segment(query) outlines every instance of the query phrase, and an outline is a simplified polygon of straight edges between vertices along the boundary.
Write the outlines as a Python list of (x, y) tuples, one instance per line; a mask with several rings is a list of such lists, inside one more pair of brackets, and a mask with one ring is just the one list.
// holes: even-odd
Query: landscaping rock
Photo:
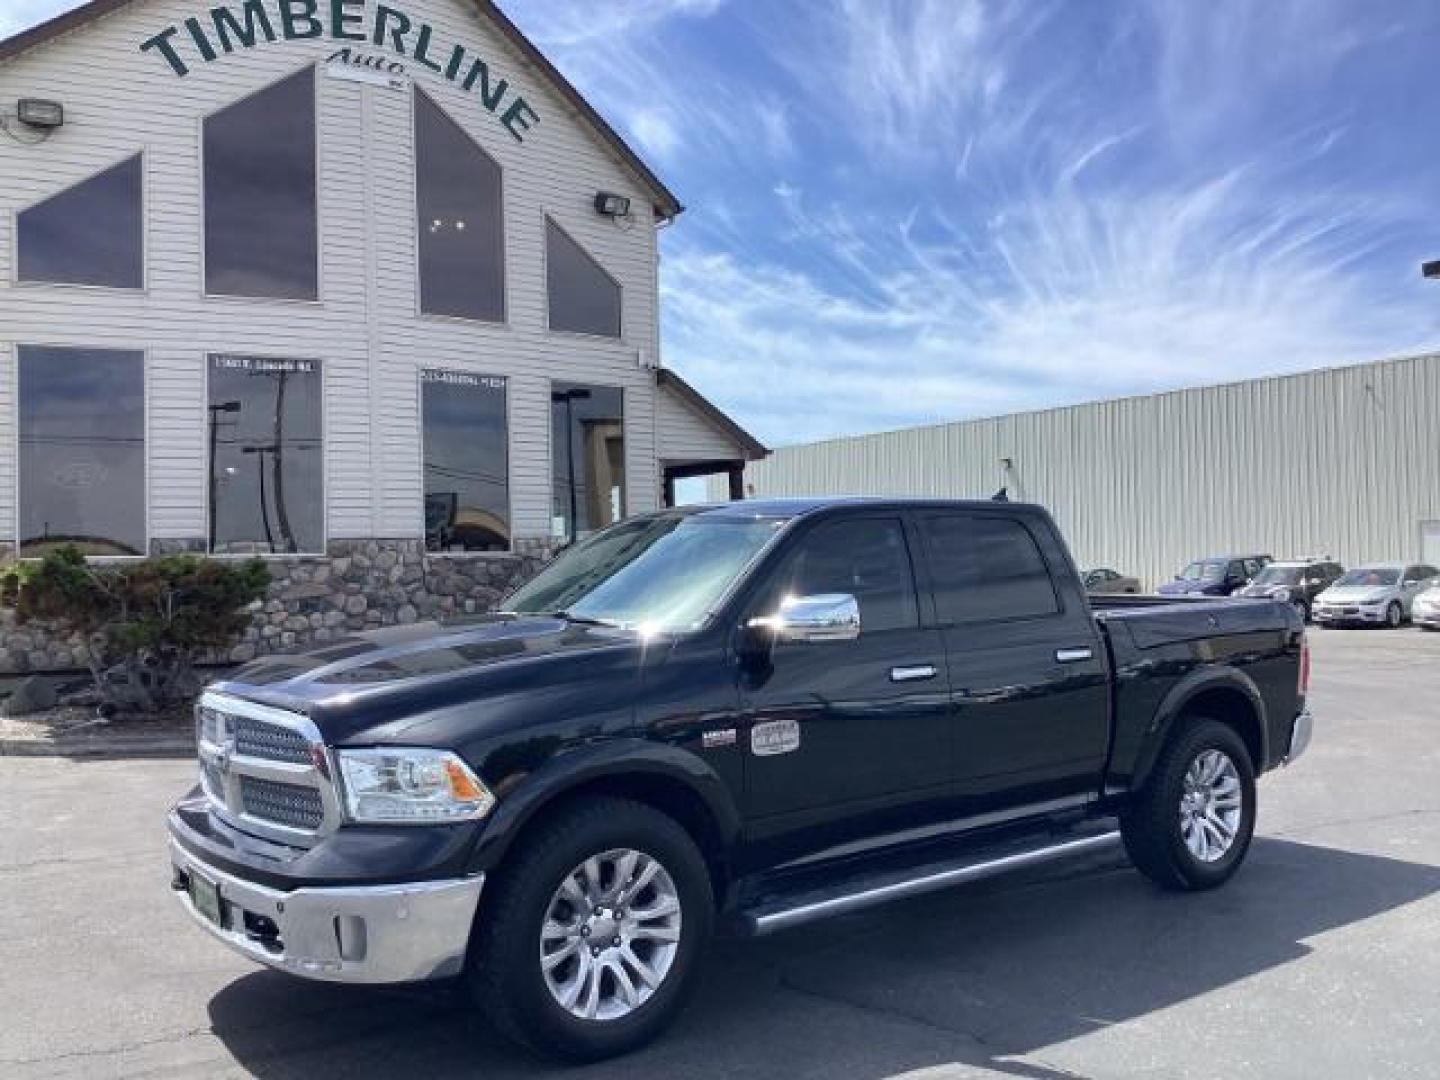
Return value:
[(58, 701), (53, 681), (43, 677), (31, 676), (18, 683), (12, 693), (0, 706), (0, 714), (7, 716), (22, 716), (40, 712), (53, 708)]

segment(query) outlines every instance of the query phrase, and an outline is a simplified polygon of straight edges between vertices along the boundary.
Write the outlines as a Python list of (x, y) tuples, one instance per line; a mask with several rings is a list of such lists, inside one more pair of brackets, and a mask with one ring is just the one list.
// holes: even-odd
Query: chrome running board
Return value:
[(973, 861), (961, 861), (918, 868), (913, 876), (855, 881), (848, 892), (843, 886), (822, 895), (814, 892), (791, 898), (778, 898), (762, 906), (739, 913), (737, 930), (745, 936), (762, 936), (806, 923), (879, 905), (895, 899), (919, 895), (1025, 868), (1057, 859), (1099, 850), (1114, 845), (1121, 836), (1117, 830), (1109, 831), (999, 855), (990, 854)]

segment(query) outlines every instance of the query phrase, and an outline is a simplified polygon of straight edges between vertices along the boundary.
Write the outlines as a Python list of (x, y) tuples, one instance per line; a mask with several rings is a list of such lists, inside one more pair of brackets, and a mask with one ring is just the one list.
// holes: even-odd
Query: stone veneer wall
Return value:
[[(517, 540), (515, 553), (490, 555), (428, 555), (419, 539), (357, 539), (330, 541), (326, 556), (268, 556), (264, 559), (273, 577), (265, 599), (255, 604), (241, 642), (225, 654), (211, 658), (216, 662), (241, 662), (261, 655), (331, 642), (356, 631), (491, 610), (504, 595), (537, 572), (553, 554), (553, 543), (546, 540)], [(83, 666), (77, 641), (60, 639), (35, 626), (16, 627), (12, 611), (0, 611), (0, 674), (72, 670)], [(196, 542), (155, 540), (150, 547), (154, 555), (196, 550)]]

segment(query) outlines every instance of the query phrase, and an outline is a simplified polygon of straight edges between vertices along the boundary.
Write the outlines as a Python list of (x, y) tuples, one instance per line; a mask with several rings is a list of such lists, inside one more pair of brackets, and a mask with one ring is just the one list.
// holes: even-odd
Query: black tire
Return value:
[[(705, 860), (687, 832), (671, 818), (644, 804), (615, 797), (597, 797), (567, 804), (527, 831), (486, 889), (473, 934), (466, 980), (475, 1003), (502, 1033), (541, 1054), (573, 1062), (594, 1061), (627, 1052), (653, 1039), (676, 1018), (692, 989), (713, 922), (713, 894)], [(679, 947), (668, 971), (653, 994), (626, 1016), (607, 1020), (583, 1019), (568, 1012), (551, 993), (540, 965), (541, 927), (556, 889), (586, 858), (620, 848), (642, 852), (661, 863), (675, 885), (681, 906)]]
[(1386, 626), (1392, 629), (1399, 628), (1402, 624), (1404, 619), (1403, 608), (1399, 602), (1392, 602), (1386, 609)]
[[(1211, 718), (1193, 717), (1173, 735), (1161, 754), (1147, 783), (1121, 817), (1121, 830), (1126, 849), (1135, 867), (1163, 888), (1179, 891), (1196, 891), (1214, 888), (1228, 880), (1243, 862), (1251, 841), (1256, 817), (1256, 794), (1253, 764), (1243, 739), (1231, 727)], [(1188, 848), (1181, 827), (1181, 805), (1186, 789), (1186, 773), (1202, 754), (1216, 749), (1230, 759), (1239, 778), (1241, 795), (1239, 823), (1229, 847), (1216, 861), (1203, 861)]]

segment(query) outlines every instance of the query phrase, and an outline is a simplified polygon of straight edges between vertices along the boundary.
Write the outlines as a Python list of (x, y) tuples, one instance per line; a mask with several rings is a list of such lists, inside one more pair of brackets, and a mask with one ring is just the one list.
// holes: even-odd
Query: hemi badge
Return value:
[(733, 745), (737, 740), (737, 734), (735, 728), (727, 728), (704, 732), (702, 736), (702, 747), (707, 749)]

